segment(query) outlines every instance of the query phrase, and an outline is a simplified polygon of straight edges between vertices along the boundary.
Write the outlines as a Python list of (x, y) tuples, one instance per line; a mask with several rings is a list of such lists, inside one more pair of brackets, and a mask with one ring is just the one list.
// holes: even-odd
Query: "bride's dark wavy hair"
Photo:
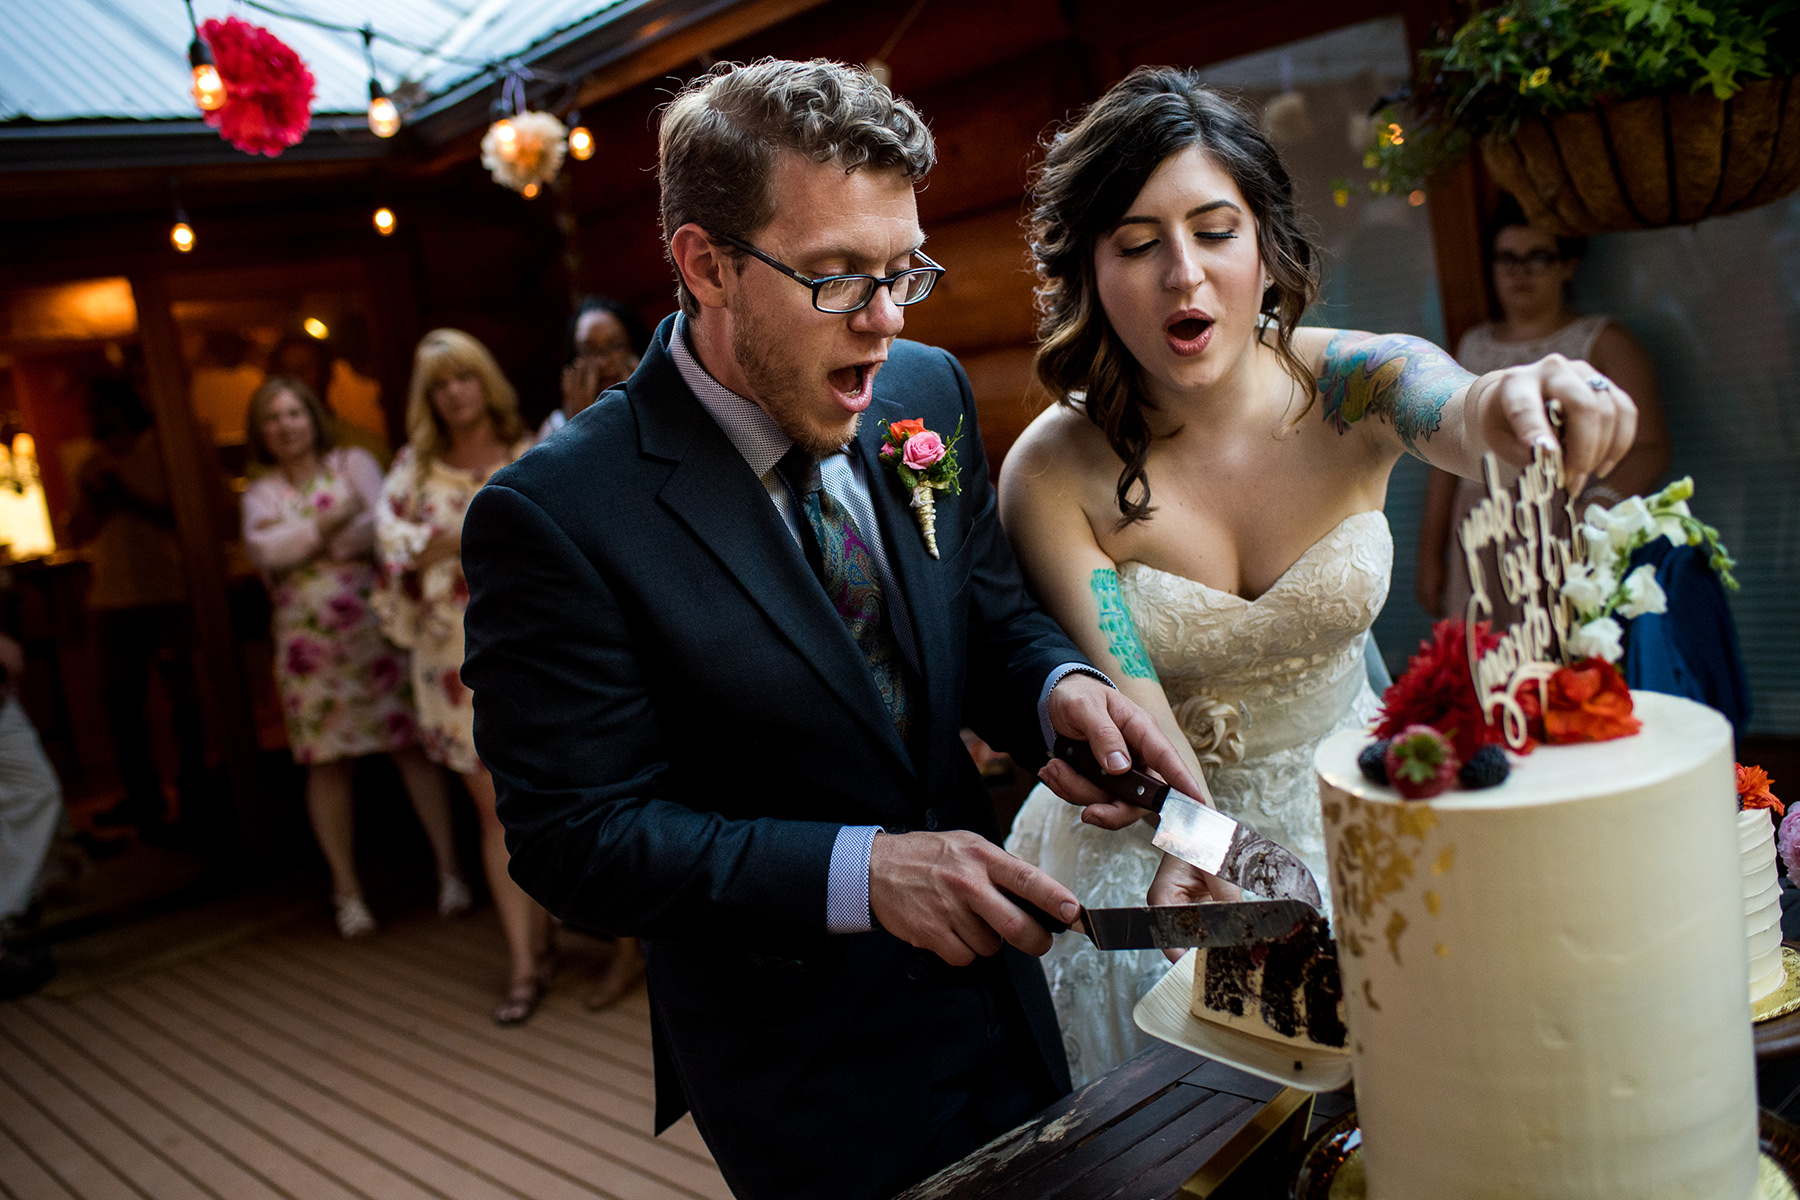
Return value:
[(1235, 100), (1204, 85), (1193, 70), (1140, 66), (1051, 138), (1046, 157), (1032, 178), (1031, 248), (1038, 272), (1039, 345), (1034, 363), (1037, 376), (1058, 403), (1082, 407), (1124, 463), (1116, 491), (1124, 526), (1153, 513), (1145, 465), (1152, 440), (1146, 409), (1155, 408), (1142, 387), (1137, 364), (1106, 318), (1097, 293), (1094, 262), (1096, 242), (1112, 230), (1161, 162), (1190, 146), (1198, 146), (1233, 179), (1255, 219), (1260, 260), (1271, 281), (1259, 309), (1275, 328), (1275, 347), (1282, 364), (1308, 399), (1299, 416), (1311, 406), (1315, 380), (1291, 347), (1293, 331), (1319, 292), (1319, 250), (1295, 207), (1290, 176), (1253, 114)]

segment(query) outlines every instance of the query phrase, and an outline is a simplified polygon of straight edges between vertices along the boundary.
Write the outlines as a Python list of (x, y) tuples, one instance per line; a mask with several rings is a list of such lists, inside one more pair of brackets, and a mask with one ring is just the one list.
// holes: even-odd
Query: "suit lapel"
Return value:
[[(927, 736), (921, 743), (929, 759), (942, 741), (941, 716), (961, 710), (949, 693), (958, 675), (947, 660), (952, 647), (943, 616), (951, 610), (944, 592), (943, 564), (929, 556), (906, 490), (892, 468), (880, 460), (879, 450), (887, 423), (914, 415), (901, 411), (901, 403), (877, 395), (850, 450), (862, 458), (893, 581), (903, 595), (923, 684)], [(940, 535), (948, 528), (944, 493), (937, 493)], [(930, 779), (932, 762), (920, 762), (921, 775)]]
[(646, 455), (671, 461), (674, 465), (657, 498), (715, 558), (768, 620), (834, 691), (846, 707), (889, 750), (900, 766), (912, 769), (861, 654), (766, 493), (737, 450), (685, 384), (666, 351), (665, 323), (640, 369), (626, 386), (640, 428), (640, 444)]

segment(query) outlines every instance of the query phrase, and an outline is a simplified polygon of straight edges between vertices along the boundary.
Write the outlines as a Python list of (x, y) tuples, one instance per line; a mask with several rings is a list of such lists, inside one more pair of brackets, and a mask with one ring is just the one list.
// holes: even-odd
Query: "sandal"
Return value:
[(440, 885), (437, 900), (437, 911), (440, 917), (448, 919), (463, 915), (471, 909), (473, 900), (470, 890), (464, 880), (454, 875), (445, 875), (440, 878)]
[(359, 940), (372, 936), (378, 927), (362, 896), (355, 895), (348, 897), (334, 897), (335, 921), (340, 936), (347, 940)]
[(492, 1015), (496, 1024), (504, 1026), (518, 1025), (529, 1019), (535, 1012), (545, 993), (545, 986), (537, 977), (511, 983), (495, 1006)]

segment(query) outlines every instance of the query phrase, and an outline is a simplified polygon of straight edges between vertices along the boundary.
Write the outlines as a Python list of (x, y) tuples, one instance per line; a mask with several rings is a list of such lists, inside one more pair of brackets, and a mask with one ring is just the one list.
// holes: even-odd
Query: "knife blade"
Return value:
[(1261, 897), (1302, 901), (1317, 911), (1323, 899), (1311, 872), (1293, 852), (1136, 767), (1116, 775), (1105, 772), (1086, 743), (1058, 736), (1052, 752), (1115, 798), (1161, 813), (1153, 844), (1166, 852)]
[(1072, 924), (1064, 924), (1021, 898), (1008, 897), (1053, 934), (1073, 928), (1087, 935), (1099, 950), (1115, 950), (1190, 947), (1220, 947), (1248, 945), (1286, 938), (1307, 922), (1320, 920), (1317, 911), (1299, 900), (1290, 899), (1082, 909)]

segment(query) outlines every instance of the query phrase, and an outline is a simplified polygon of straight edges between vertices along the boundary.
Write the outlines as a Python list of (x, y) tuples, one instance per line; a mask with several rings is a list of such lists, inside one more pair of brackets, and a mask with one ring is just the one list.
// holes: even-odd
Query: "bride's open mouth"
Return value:
[(1190, 356), (1200, 354), (1209, 342), (1214, 323), (1210, 317), (1190, 310), (1173, 315), (1165, 324), (1165, 335), (1172, 350), (1179, 356)]

